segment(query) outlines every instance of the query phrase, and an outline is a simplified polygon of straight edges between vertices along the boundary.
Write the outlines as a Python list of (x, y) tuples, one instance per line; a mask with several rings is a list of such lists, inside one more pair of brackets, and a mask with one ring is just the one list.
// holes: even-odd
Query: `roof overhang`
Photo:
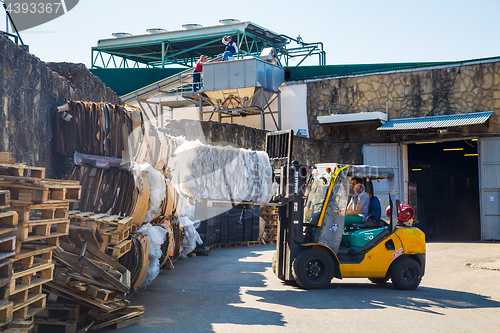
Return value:
[(192, 41), (197, 39), (218, 37), (227, 34), (232, 34), (238, 32), (246, 32), (276, 43), (286, 43), (287, 39), (278, 34), (251, 22), (248, 21), (229, 24), (196, 28), (194, 29), (170, 31), (152, 34), (145, 34), (116, 38), (102, 39), (98, 41), (98, 46), (92, 48), (102, 50), (118, 48), (124, 48), (145, 45), (157, 44), (163, 41), (176, 42)]
[(486, 111), (484, 112), (479, 112), (459, 114), (434, 116), (410, 118), (392, 119), (387, 122), (378, 128), (377, 130), (411, 130), (434, 129), (482, 124), (485, 123), (493, 113), (493, 111)]
[(362, 122), (369, 122), (378, 121), (382, 123), (387, 122), (388, 118), (386, 113), (376, 111), (374, 112), (367, 112), (344, 114), (336, 114), (324, 116), (318, 116), (317, 119), (320, 124), (325, 125), (350, 125), (359, 124)]

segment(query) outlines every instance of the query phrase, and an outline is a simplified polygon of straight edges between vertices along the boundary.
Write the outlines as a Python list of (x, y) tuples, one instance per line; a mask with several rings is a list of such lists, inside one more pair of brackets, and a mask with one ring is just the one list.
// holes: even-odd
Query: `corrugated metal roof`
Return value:
[(410, 130), (423, 129), (442, 128), (459, 126), (481, 124), (487, 121), (489, 117), (493, 114), (493, 111), (486, 111), (484, 112), (479, 112), (460, 114), (446, 115), (410, 118), (393, 119), (378, 128), (377, 130)]

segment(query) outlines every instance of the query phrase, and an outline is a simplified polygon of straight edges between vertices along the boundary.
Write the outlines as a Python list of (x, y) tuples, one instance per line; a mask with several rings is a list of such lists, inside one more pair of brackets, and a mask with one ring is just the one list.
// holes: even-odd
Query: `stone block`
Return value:
[(364, 93), (372, 90), (372, 86), (369, 84), (362, 82), (363, 83), (359, 83), (358, 86), (359, 91), (360, 91)]
[(493, 84), (493, 75), (490, 73), (485, 73), (483, 77), (483, 81), (482, 88), (487, 90), (491, 88)]

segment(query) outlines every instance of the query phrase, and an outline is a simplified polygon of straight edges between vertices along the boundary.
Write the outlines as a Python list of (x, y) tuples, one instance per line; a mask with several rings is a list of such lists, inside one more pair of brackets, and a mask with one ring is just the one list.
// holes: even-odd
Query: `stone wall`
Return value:
[(61, 157), (54, 152), (55, 120), (57, 113), (57, 107), (65, 103), (69, 100), (83, 100), (99, 102), (121, 103), (120, 98), (108, 88), (103, 85), (81, 65), (74, 65), (74, 71), (82, 80), (75, 85), (52, 70), (38, 58), (28, 53), (10, 40), (0, 35), (0, 68), (2, 72), (0, 79), (0, 151), (8, 151), (19, 162), (24, 162), (30, 165), (47, 167), (47, 177), (54, 177), (60, 175), (59, 167), (63, 165)]
[(367, 132), (358, 128), (343, 126), (329, 129), (318, 124), (316, 120), (318, 116), (333, 114), (344, 114), (371, 111), (378, 111), (387, 112), (389, 119), (466, 113), (482, 111), (495, 111), (489, 121), (489, 126), (475, 127), (482, 133), (500, 133), (500, 61), (467, 65), (407, 71), (332, 79), (317, 80), (307, 84), (308, 94), (307, 100), (308, 122), (310, 137), (317, 139), (326, 139), (339, 140), (339, 136), (351, 141), (353, 137), (361, 141), (379, 141), (387, 142), (395, 139), (387, 136), (392, 133), (383, 133), (371, 130)]

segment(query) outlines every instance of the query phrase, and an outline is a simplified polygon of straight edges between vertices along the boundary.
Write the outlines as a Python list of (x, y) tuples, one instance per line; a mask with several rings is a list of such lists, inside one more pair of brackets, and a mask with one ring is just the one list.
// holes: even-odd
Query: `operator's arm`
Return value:
[(352, 210), (347, 210), (345, 214), (346, 215), (356, 215), (360, 214), (361, 210), (363, 206), (364, 205), (358, 204), (357, 203), (356, 209)]
[(234, 42), (235, 55), (236, 54), (238, 54), (238, 48), (236, 43)]

